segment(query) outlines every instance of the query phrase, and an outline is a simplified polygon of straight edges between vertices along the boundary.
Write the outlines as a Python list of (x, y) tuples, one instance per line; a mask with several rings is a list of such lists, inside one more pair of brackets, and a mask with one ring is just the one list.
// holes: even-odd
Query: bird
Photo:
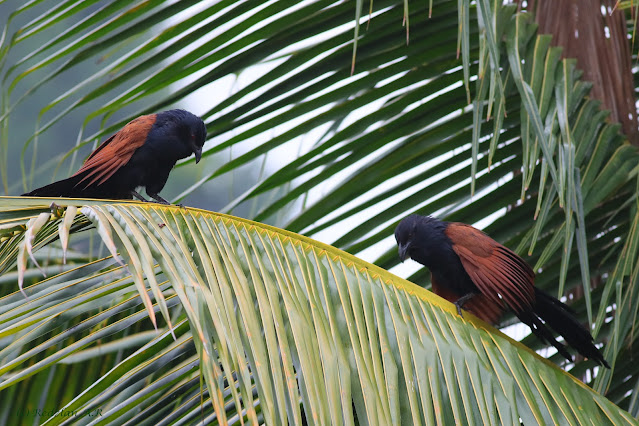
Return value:
[(565, 358), (571, 362), (573, 358), (564, 345), (556, 340), (551, 330), (563, 337), (564, 341), (582, 355), (606, 367), (611, 368), (597, 347), (589, 330), (575, 318), (575, 312), (568, 306), (534, 285), (535, 274), (530, 266), (518, 255), (483, 232), (467, 224), (443, 221), (433, 217), (413, 214), (401, 219), (395, 230), (395, 237), (398, 247), (399, 257), (402, 262), (409, 258), (427, 267), (431, 273), (432, 291), (456, 305), (458, 315), (463, 317), (462, 308), (489, 323), (496, 324), (500, 316), (509, 308), (543, 342), (550, 344)]
[(206, 138), (206, 126), (200, 117), (181, 109), (174, 109), (152, 114), (139, 116), (126, 124), (123, 128), (100, 144), (89, 156), (78, 171), (70, 177), (36, 189), (21, 195), (39, 197), (58, 197), (116, 199), (130, 199), (137, 198), (142, 201), (149, 201), (137, 192), (137, 188), (144, 187), (148, 196), (159, 203), (170, 204), (158, 194), (165, 185), (170, 172), (178, 160), (194, 155), (197, 164), (201, 159), (203, 146)]

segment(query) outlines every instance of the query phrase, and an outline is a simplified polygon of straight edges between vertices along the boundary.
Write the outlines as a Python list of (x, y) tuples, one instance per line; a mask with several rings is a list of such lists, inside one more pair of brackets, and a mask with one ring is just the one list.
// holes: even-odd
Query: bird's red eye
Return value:
[(195, 140), (195, 136), (196, 135), (192, 134), (190, 136), (192, 140)]

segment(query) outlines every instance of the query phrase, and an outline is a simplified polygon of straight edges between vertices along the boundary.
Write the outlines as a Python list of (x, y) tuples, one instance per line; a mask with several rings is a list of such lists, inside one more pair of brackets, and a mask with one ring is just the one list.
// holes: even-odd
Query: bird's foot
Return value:
[(457, 312), (462, 318), (463, 316), (462, 309), (464, 304), (474, 297), (476, 293), (468, 293), (455, 301), (454, 304), (456, 306)]
[(149, 192), (149, 196), (154, 199), (156, 203), (167, 205), (172, 205), (168, 201), (163, 198), (158, 194), (150, 194)]
[(139, 194), (137, 191), (133, 190), (132, 189), (131, 194), (132, 196), (144, 202), (149, 202), (149, 200), (148, 200)]
[[(157, 203), (165, 205), (174, 205), (172, 204), (163, 198), (158, 194), (149, 194)], [(178, 204), (175, 204), (175, 206), (182, 208), (186, 207), (181, 203)]]

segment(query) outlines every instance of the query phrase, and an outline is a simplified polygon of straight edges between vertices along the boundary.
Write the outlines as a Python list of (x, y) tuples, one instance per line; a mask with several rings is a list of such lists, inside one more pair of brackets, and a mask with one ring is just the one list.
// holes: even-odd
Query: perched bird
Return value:
[(519, 319), (528, 326), (539, 339), (553, 345), (567, 360), (572, 361), (572, 357), (564, 345), (556, 341), (549, 328), (563, 337), (566, 343), (585, 356), (608, 368), (608, 364), (594, 344), (592, 335), (574, 316), (574, 311), (562, 302), (534, 286), (534, 273), (529, 265), (519, 256), (484, 233), (467, 224), (441, 221), (429, 216), (410, 215), (400, 221), (395, 230), (395, 235), (401, 261), (410, 258), (429, 268), (431, 275), (432, 288), (435, 293), (455, 304), (460, 316), (462, 307), (487, 322), (495, 323), (506, 309), (510, 308)]
[(135, 197), (143, 201), (148, 201), (135, 190), (140, 187), (145, 187), (148, 195), (159, 203), (170, 204), (158, 194), (166, 183), (170, 172), (178, 160), (195, 154), (196, 164), (201, 158), (203, 145), (206, 138), (206, 129), (202, 120), (193, 114), (184, 110), (176, 109), (153, 114), (141, 116), (129, 122), (119, 131), (104, 141), (87, 159), (79, 170), (70, 177), (31, 191), (22, 196), (115, 199), (131, 199)]

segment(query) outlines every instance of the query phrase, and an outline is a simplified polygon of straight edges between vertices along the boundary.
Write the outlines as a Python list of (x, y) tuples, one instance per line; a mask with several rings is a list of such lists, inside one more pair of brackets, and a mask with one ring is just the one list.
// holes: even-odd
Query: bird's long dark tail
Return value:
[(547, 326), (563, 337), (566, 343), (584, 356), (591, 359), (608, 368), (610, 367), (597, 347), (593, 344), (593, 338), (589, 330), (576, 319), (574, 311), (569, 307), (557, 299), (542, 290), (535, 288), (536, 302), (534, 312), (522, 313), (518, 315), (522, 321), (527, 324), (538, 338), (553, 345), (566, 359), (572, 361), (572, 357), (563, 344), (557, 342)]
[(36, 189), (27, 193), (21, 195), (23, 196), (48, 197), (78, 197), (80, 192), (76, 186), (82, 178), (82, 176), (73, 176)]

